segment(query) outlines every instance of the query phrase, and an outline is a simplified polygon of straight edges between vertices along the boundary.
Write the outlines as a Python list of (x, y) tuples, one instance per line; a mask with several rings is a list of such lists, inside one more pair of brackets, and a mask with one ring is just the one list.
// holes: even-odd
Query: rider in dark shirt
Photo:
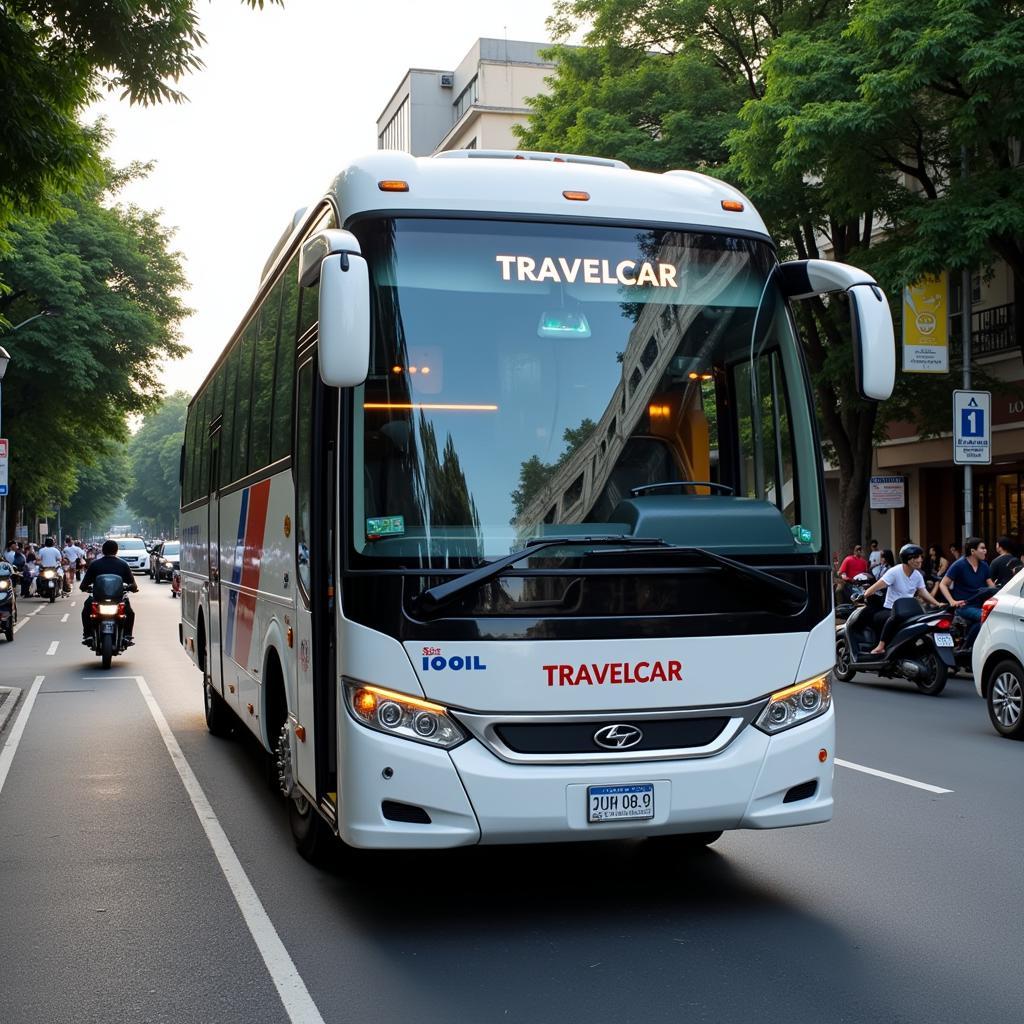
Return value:
[[(135, 592), (139, 590), (131, 569), (123, 559), (116, 557), (118, 549), (117, 541), (107, 539), (102, 546), (102, 557), (92, 560), (85, 572), (79, 589), (87, 592), (97, 576), (106, 574), (119, 575), (131, 592)], [(91, 634), (90, 627), (90, 616), (92, 601), (91, 595), (84, 603), (82, 614), (83, 639), (88, 639)], [(131, 641), (133, 637), (133, 629), (135, 614), (126, 595), (125, 600), (126, 626), (126, 640)]]

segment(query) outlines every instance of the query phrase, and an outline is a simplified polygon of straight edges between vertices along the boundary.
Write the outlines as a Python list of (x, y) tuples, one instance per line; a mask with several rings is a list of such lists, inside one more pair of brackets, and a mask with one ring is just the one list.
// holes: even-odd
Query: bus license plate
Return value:
[(640, 784), (609, 786), (588, 786), (587, 794), (588, 806), (588, 822), (592, 823), (627, 820), (646, 820), (654, 817), (654, 784)]
[(952, 636), (947, 633), (934, 633), (934, 639), (936, 646), (953, 648), (954, 642)]

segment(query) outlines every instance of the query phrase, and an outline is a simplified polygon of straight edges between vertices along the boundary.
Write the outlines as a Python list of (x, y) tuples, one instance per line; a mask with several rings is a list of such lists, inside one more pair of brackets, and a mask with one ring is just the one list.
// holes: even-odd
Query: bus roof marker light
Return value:
[(722, 209), (729, 212), (744, 212), (745, 207), (743, 202), (736, 200), (722, 200), (721, 205)]
[(562, 194), (565, 199), (573, 201), (589, 201), (590, 195), (588, 192), (582, 191), (564, 190)]
[(378, 187), (381, 192), (406, 192), (410, 191), (408, 182), (401, 180), (386, 179), (378, 181)]

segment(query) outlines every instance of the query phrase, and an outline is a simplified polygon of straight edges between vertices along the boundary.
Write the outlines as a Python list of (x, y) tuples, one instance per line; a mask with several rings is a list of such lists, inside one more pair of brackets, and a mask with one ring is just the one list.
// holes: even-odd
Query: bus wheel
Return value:
[(338, 850), (337, 841), (324, 820), (295, 783), (291, 756), (290, 727), (286, 720), (278, 733), (274, 755), (279, 787), (287, 802), (289, 824), (296, 847), (303, 858), (317, 866), (324, 866)]
[(204, 678), (203, 690), (204, 696), (204, 709), (206, 724), (211, 735), (222, 738), (227, 737), (231, 734), (233, 727), (233, 715), (230, 708), (221, 696), (213, 690), (209, 680)]

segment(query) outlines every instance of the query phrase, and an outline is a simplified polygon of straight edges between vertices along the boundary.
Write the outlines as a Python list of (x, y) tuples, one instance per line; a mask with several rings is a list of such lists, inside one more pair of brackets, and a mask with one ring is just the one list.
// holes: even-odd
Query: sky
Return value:
[(453, 70), (480, 36), (544, 42), (552, 0), (521, 0), (509, 5), (491, 0), (390, 0), (386, 3), (345, 0), (285, 0), (285, 8), (274, 6), (254, 11), (239, 0), (196, 0), (207, 42), (199, 53), (206, 67), (180, 81), (189, 102), (140, 108), (111, 97), (91, 108), (87, 119), (102, 115), (116, 136), (107, 152), (115, 162), (156, 161), (152, 174), (124, 190), (120, 200), (162, 212), (162, 223), (177, 230), (172, 246), (182, 252), (191, 289), (183, 298), (195, 312), (182, 326), (182, 339), (192, 354), (165, 366), (162, 378), (166, 389), (195, 392), (254, 296), (265, 260), (296, 210), (318, 200), (338, 172), (352, 159), (376, 149), (376, 120), (410, 66)]

